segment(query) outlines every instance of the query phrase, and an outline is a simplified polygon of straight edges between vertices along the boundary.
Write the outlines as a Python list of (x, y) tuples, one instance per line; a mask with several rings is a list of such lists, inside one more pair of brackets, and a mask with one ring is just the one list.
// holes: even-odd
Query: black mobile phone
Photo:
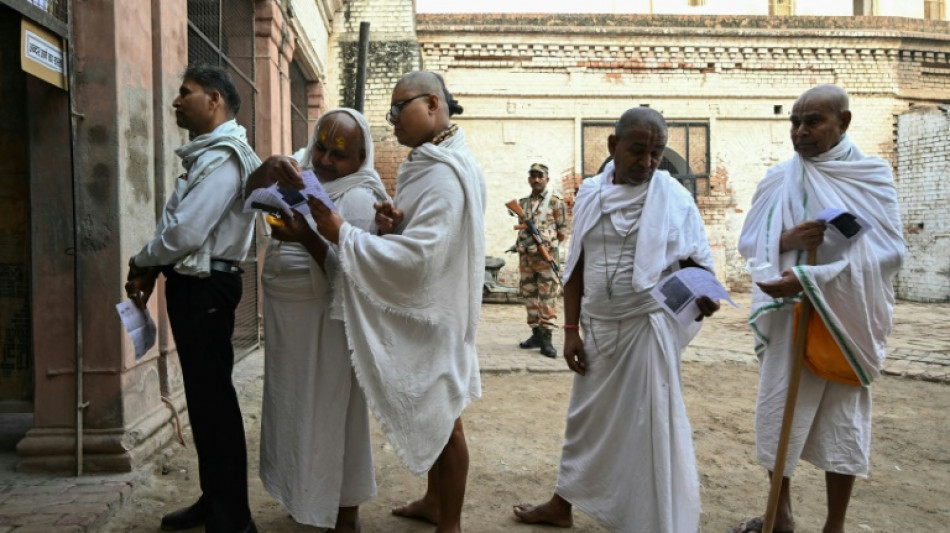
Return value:
[(828, 222), (835, 227), (841, 232), (843, 236), (849, 239), (855, 236), (862, 228), (856, 217), (849, 213), (843, 213)]
[(251, 208), (258, 209), (267, 213), (277, 216), (281, 215), (280, 209), (274, 206), (255, 201), (251, 203)]

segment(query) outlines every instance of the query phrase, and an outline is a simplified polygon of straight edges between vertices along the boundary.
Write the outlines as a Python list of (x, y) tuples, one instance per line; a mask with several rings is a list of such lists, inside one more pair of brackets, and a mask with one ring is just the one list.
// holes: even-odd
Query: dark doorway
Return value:
[(34, 365), (31, 324), (31, 278), (30, 139), (28, 126), (27, 75), (20, 67), (20, 14), (0, 4), (0, 93), (3, 97), (0, 101), (0, 412), (32, 411)]

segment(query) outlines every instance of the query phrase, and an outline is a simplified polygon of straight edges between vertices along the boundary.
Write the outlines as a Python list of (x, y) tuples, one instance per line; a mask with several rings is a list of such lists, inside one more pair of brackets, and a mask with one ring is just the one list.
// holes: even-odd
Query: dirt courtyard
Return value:
[[(549, 497), (555, 482), (572, 376), (566, 373), (483, 374), (483, 397), (463, 414), (471, 461), (463, 521), (464, 530), (475, 533), (555, 531), (551, 528), (520, 525), (512, 519), (511, 506), (521, 502), (539, 502)], [(874, 417), (871, 476), (856, 482), (849, 514), (849, 531), (903, 532), (947, 531), (950, 517), (950, 386), (887, 376), (874, 384)], [(767, 496), (767, 478), (754, 461), (753, 414), (757, 378), (756, 367), (750, 364), (686, 362), (683, 366), (683, 378), (701, 478), (703, 510), (702, 531), (720, 533), (741, 519), (762, 512)], [(151, 482), (136, 489), (130, 502), (102, 529), (117, 532), (156, 532), (162, 514), (191, 503), (198, 497), (197, 466), (192, 444), (184, 449), (177, 445), (157, 459)], [(364, 532), (404, 533), (433, 531), (432, 526), (391, 516), (388, 509), (422, 495), (425, 484), (403, 467), (377, 428), (373, 428), (378, 497), (360, 508)], [(306, 532), (318, 530), (297, 524), (263, 489), (257, 477), (262, 379), (256, 379), (241, 394), (249, 446), (251, 505), (256, 523), (261, 532)], [(800, 466), (792, 482), (793, 501), (799, 532), (819, 532), (824, 516), (823, 474), (808, 464)], [(605, 531), (576, 510), (574, 532)]]

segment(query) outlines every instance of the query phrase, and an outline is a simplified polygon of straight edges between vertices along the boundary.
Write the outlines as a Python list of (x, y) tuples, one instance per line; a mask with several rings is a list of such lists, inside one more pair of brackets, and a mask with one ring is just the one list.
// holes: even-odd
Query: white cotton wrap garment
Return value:
[[(886, 339), (892, 328), (894, 294), (893, 279), (902, 264), (905, 252), (895, 188), (890, 165), (880, 158), (864, 156), (845, 134), (834, 148), (814, 158), (803, 158), (798, 155), (771, 168), (758, 186), (739, 239), (739, 250), (742, 257), (760, 264), (768, 263), (776, 267), (774, 275), (790, 267), (800, 280), (805, 292), (838, 344), (862, 384), (866, 386), (879, 376), (886, 356)], [(815, 219), (824, 208), (840, 208), (855, 214), (872, 224), (874, 228), (850, 243), (831, 229), (825, 231), (825, 240), (818, 250), (817, 266), (807, 266), (804, 253), (778, 252), (781, 232), (802, 222)], [(749, 322), (756, 336), (756, 352), (761, 355), (768, 346), (773, 311), (794, 302), (787, 299), (774, 300), (753, 285), (752, 308)]]
[(462, 129), (438, 145), (427, 143), (413, 149), (399, 169), (394, 205), (406, 213), (395, 233), (378, 237), (344, 223), (340, 231), (339, 248), (340, 264), (344, 279), (343, 298), (344, 314), (353, 365), (372, 411), (398, 454), (410, 470), (419, 475), (430, 469), (447, 442), (455, 422), (466, 406), (482, 394), (474, 339), (480, 312), (485, 256), (484, 210), (486, 193), (483, 174), (467, 146)]
[[(683, 219), (691, 210), (695, 210), (695, 203), (685, 188), (666, 171), (657, 170), (649, 182), (647, 196), (639, 222), (633, 273), (633, 287), (638, 291), (652, 289), (659, 281), (664, 270), (671, 265), (678, 270), (677, 260), (690, 258), (700, 266), (713, 271), (713, 262), (702, 224), (689, 224), (679, 227), (672, 223)], [(611, 213), (615, 224), (622, 224), (614, 214), (626, 206), (621, 199), (613, 203), (609, 197), (603, 197), (603, 202), (597, 197), (604, 194), (604, 186), (613, 180), (614, 162), (610, 161), (602, 173), (584, 181), (577, 193), (573, 215), (573, 230), (563, 282), (567, 283), (581, 255), (583, 238), (595, 225), (603, 213)]]
[[(688, 533), (696, 533), (701, 511), (699, 482), (689, 422), (682, 396), (679, 361), (683, 350), (703, 322), (683, 326), (663, 310), (649, 292), (665, 273), (679, 268), (679, 261), (689, 259), (712, 270), (712, 260), (699, 211), (689, 193), (666, 172), (656, 172), (646, 187), (613, 184), (612, 164), (599, 176), (586, 180), (576, 197), (573, 234), (568, 262), (568, 277), (580, 265), (579, 256), (584, 252), (584, 294), (580, 317), (587, 367), (586, 375), (574, 377), (556, 493), (612, 531)], [(610, 272), (621, 272), (609, 293)]]
[[(376, 492), (367, 404), (352, 367), (343, 322), (333, 314), (340, 299), (341, 278), (334, 245), (329, 245), (322, 268), (301, 244), (272, 240), (267, 248), (261, 278), (264, 295), (263, 303), (266, 353), (260, 441), (260, 478), (266, 490), (286, 508), (296, 522), (323, 528), (334, 528), (340, 507), (357, 506), (374, 497)], [(303, 168), (312, 168), (312, 148), (323, 121), (334, 113), (347, 113), (360, 124), (367, 157), (357, 171), (323, 184), (342, 217), (351, 224), (369, 231), (375, 230), (373, 202), (389, 199), (373, 165), (373, 144), (365, 118), (351, 109), (334, 109), (322, 115), (315, 126)]]

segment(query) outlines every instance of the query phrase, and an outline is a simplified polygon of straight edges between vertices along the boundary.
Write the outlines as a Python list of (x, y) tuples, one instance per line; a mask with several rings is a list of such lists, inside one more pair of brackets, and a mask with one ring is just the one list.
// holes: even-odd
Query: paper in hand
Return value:
[(868, 222), (854, 214), (837, 208), (827, 208), (818, 215), (816, 219), (824, 222), (848, 240), (853, 240), (873, 228)]
[(329, 209), (336, 210), (336, 206), (329, 197), (319, 180), (311, 170), (303, 170), (300, 175), (304, 183), (304, 189), (298, 190), (275, 184), (269, 187), (256, 189), (248, 196), (244, 206), (244, 212), (251, 212), (259, 210), (274, 214), (279, 214), (293, 208), (301, 214), (306, 215), (310, 213), (309, 207), (307, 203), (307, 197), (311, 195), (323, 202)]
[(684, 325), (688, 325), (694, 322), (701, 313), (698, 306), (695, 302), (698, 297), (706, 296), (713, 300), (725, 300), (735, 307), (737, 307), (730, 297), (728, 293), (711, 272), (701, 268), (693, 267), (688, 267), (675, 272), (659, 282), (650, 293), (658, 303), (679, 322)]
[(138, 308), (131, 300), (126, 300), (116, 305), (116, 308), (124, 328), (129, 335), (135, 350), (135, 358), (140, 359), (155, 343), (157, 335), (157, 329), (147, 310)]

